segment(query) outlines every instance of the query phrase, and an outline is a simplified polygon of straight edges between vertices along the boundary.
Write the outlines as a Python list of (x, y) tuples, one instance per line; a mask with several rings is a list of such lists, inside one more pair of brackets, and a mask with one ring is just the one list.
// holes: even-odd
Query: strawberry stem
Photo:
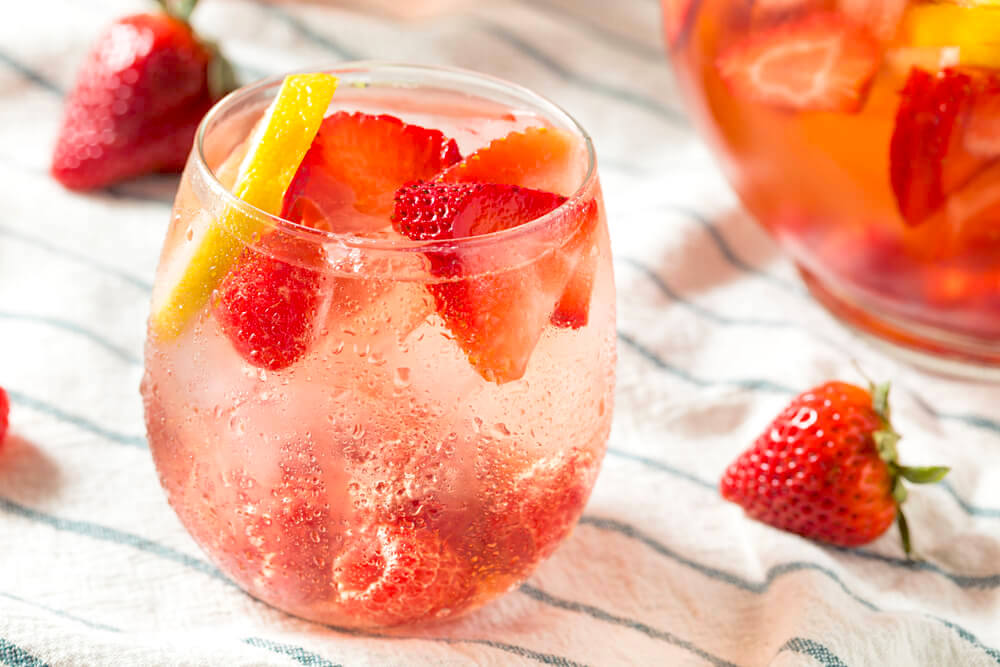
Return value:
[(896, 505), (896, 517), (904, 551), (909, 559), (912, 552), (912, 545), (909, 527), (901, 507), (908, 495), (904, 480), (917, 484), (935, 483), (943, 479), (950, 469), (943, 466), (909, 467), (901, 465), (898, 461), (898, 443), (901, 437), (893, 428), (890, 421), (890, 408), (888, 398), (890, 383), (870, 383), (870, 390), (873, 408), (882, 420), (881, 428), (872, 433), (872, 437), (880, 458), (885, 462), (888, 467), (892, 481), (891, 493)]
[(190, 16), (199, 0), (156, 0), (157, 3), (165, 13), (172, 17), (187, 23), (189, 22)]
[(898, 508), (897, 511), (897, 525), (899, 530), (904, 551), (908, 558), (912, 555), (912, 545), (908, 523), (902, 510)]

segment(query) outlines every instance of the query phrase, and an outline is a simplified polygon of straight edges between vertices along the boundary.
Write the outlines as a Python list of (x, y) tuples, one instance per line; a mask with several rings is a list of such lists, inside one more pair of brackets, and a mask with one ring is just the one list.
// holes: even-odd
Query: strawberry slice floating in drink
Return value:
[(323, 221), (327, 228), (340, 232), (371, 231), (388, 225), (388, 218), (392, 211), (394, 192), (407, 182), (430, 179), (443, 169), (459, 161), (461, 157), (456, 142), (439, 131), (408, 124), (393, 116), (338, 112), (325, 118), (311, 147), (307, 153), (285, 195), (283, 210), (285, 217), (317, 226), (316, 221)]
[(910, 226), (919, 225), (943, 205), (948, 195), (968, 181), (985, 163), (984, 159), (966, 150), (964, 133), (965, 121), (976, 100), (978, 83), (972, 74), (952, 69), (933, 73), (913, 67), (901, 93), (901, 99), (890, 144), (891, 182), (901, 217)]
[(814, 12), (753, 32), (723, 50), (716, 60), (718, 72), (734, 95), (768, 105), (792, 110), (852, 113), (860, 110), (865, 100), (869, 86), (881, 60), (879, 45), (866, 29), (837, 14), (825, 12)]
[[(484, 182), (514, 185), (572, 196), (585, 178), (585, 147), (569, 133), (559, 129), (543, 127), (532, 127), (520, 132), (514, 132), (494, 141), (443, 172), (435, 179), (445, 182)], [(593, 235), (597, 227), (595, 215), (583, 218), (581, 228), (568, 243), (570, 254), (580, 256), (573, 275), (551, 318), (553, 324), (560, 327), (577, 329), (588, 323), (590, 298), (597, 264), (596, 240)]]
[[(518, 379), (524, 374), (529, 358), (569, 280), (572, 267), (564, 253), (552, 252), (523, 266), (490, 273), (488, 248), (456, 248), (428, 253), (433, 274), (444, 280), (427, 285), (438, 311), (477, 371), (487, 380), (502, 383)], [(554, 210), (567, 200), (561, 195), (509, 185), (473, 183), (445, 184), (418, 184), (403, 188), (397, 193), (393, 224), (396, 230), (413, 240), (450, 240), (507, 230), (538, 218)], [(493, 252), (504, 252), (502, 245)]]

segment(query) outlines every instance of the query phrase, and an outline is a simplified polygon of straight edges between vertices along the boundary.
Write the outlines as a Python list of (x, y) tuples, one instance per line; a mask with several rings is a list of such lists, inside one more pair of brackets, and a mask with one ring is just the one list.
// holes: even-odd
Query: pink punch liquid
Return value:
[[(305, 356), (286, 370), (268, 371), (251, 365), (235, 350), (207, 305), (178, 338), (164, 342), (149, 336), (143, 389), (150, 446), (168, 500), (193, 537), (220, 568), (255, 597), (302, 617), (343, 626), (382, 626), (447, 617), (476, 607), (523, 581), (566, 538), (586, 503), (603, 456), (611, 418), (615, 360), (614, 289), (605, 218), (595, 177), (581, 197), (595, 199), (599, 217), (594, 247), (597, 262), (587, 324), (574, 330), (546, 323), (521, 379), (498, 384), (478, 374), (438, 313), (428, 285), (440, 280), (416, 264), (328, 239), (323, 298), (317, 312), (316, 337)], [(385, 113), (454, 137), (464, 156), (513, 131), (550, 123), (537, 113), (445, 90), (395, 89), (376, 92), (343, 86), (330, 109)], [(217, 207), (212, 194), (189, 164), (162, 254), (153, 305)], [(246, 135), (264, 108), (258, 104), (222, 119), (206, 139), (205, 156), (223, 182), (231, 181)], [(519, 240), (528, 262), (506, 268), (501, 261), (483, 278), (522, 276), (534, 263), (529, 237)], [(581, 163), (566, 182), (583, 183), (587, 165), (581, 150)], [(364, 232), (377, 239), (388, 234), (376, 224)], [(551, 225), (572, 223), (555, 214)]]

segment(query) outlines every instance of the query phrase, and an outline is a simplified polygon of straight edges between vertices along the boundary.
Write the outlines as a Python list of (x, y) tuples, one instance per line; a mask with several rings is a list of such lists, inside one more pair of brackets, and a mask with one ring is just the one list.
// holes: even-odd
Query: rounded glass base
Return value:
[(978, 381), (1000, 382), (1000, 342), (971, 337), (924, 324), (895, 318), (862, 306), (841, 291), (832, 287), (801, 266), (797, 268), (811, 294), (836, 318), (862, 336), (876, 347), (914, 366), (937, 374)]

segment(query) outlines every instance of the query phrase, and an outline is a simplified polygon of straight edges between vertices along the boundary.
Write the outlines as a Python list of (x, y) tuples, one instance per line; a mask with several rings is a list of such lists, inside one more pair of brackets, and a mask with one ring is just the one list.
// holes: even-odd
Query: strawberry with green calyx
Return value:
[(891, 426), (888, 400), (889, 384), (871, 384), (868, 390), (847, 383), (830, 382), (798, 395), (743, 454), (728, 467), (719, 485), (723, 497), (742, 506), (749, 517), (804, 537), (848, 548), (867, 543), (882, 535), (895, 519), (898, 524), (905, 553), (911, 554), (910, 533), (901, 505), (908, 494), (902, 480), (920, 484), (940, 481), (950, 469), (941, 466), (911, 467), (899, 464), (897, 446), (900, 436)]
[(198, 38), (187, 21), (197, 0), (158, 1), (163, 11), (129, 15), (113, 22), (92, 45), (66, 101), (63, 120), (57, 137), (50, 170), (55, 179), (72, 190), (91, 190), (157, 171), (179, 171), (188, 157), (198, 123), (215, 101), (237, 86), (233, 72), (214, 44)]

